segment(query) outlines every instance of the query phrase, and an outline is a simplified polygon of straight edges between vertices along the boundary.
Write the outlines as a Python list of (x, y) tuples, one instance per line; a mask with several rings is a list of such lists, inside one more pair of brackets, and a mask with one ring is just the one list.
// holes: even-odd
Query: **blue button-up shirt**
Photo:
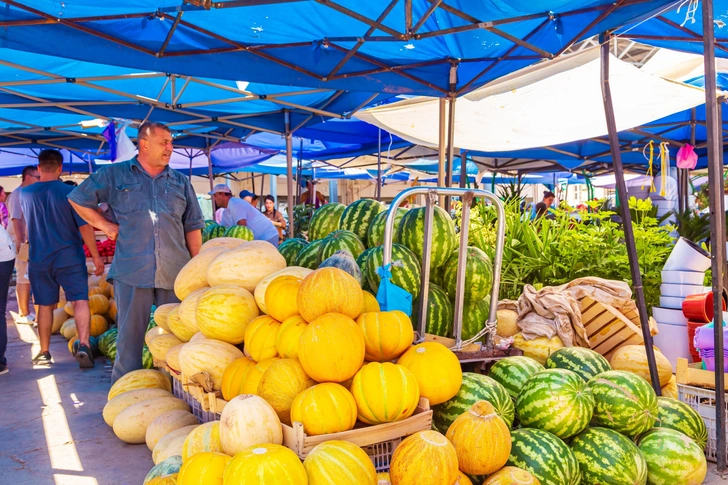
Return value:
[(134, 287), (173, 289), (175, 279), (180, 270), (190, 259), (184, 234), (204, 228), (204, 220), (195, 193), (187, 177), (168, 166), (156, 177), (151, 177), (134, 158), (128, 161), (109, 165), (92, 174), (67, 197), (80, 206), (96, 209), (99, 203), (107, 202), (119, 224), (119, 230), (115, 255), (108, 277)]

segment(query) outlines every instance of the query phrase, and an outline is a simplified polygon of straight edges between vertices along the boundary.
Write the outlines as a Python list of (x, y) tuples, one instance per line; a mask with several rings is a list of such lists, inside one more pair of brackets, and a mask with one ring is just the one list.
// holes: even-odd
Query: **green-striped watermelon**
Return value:
[[(445, 267), (444, 265), (438, 268), (431, 268), (430, 273), (430, 282), (435, 284), (444, 290), (444, 277)], [(451, 295), (451, 300), (453, 297)]]
[(252, 231), (247, 226), (235, 225), (237, 226), (232, 226), (226, 229), (224, 233), (224, 237), (232, 237), (242, 239), (248, 241), (254, 240), (254, 235)]
[(319, 256), (321, 261), (326, 260), (338, 251), (345, 250), (349, 252), (355, 259), (366, 249), (364, 245), (357, 235), (351, 231), (345, 230), (336, 230), (327, 236), (321, 243)]
[[(431, 271), (444, 265), (457, 245), (454, 222), (447, 212), (439, 206), (435, 206), (433, 214), (432, 243), (430, 265)], [(414, 252), (421, 263), (424, 246), (424, 218), (426, 208), (412, 208), (403, 216), (395, 237), (396, 242), (404, 245)]]
[[(392, 264), (391, 271), (392, 275), (391, 282), (404, 289), (412, 295), (414, 301), (419, 294), (421, 281), (420, 270), (420, 263), (412, 252), (404, 246), (397, 244), (393, 244), (392, 251)], [(367, 258), (366, 262), (367, 266), (366, 273), (369, 280), (369, 285), (375, 292), (379, 289), (380, 277), (376, 270), (382, 266), (383, 258), (383, 247), (381, 246), (374, 249)]]
[(664, 428), (657, 428), (648, 432), (638, 440), (638, 446), (646, 461), (648, 470), (648, 484), (653, 485), (699, 485), (703, 482), (707, 473), (707, 462), (702, 449), (694, 440), (675, 430)]
[(203, 242), (205, 242), (218, 237), (223, 237), (227, 228), (223, 226), (217, 224), (213, 224), (208, 226), (203, 230), (202, 234), (203, 238)]
[(593, 427), (585, 430), (573, 438), (570, 445), (582, 471), (582, 484), (587, 485), (645, 485), (647, 481), (647, 465), (644, 457), (638, 448), (631, 440), (611, 429), (599, 427)]
[(462, 340), (468, 340), (473, 337), (483, 329), (489, 316), (490, 302), (490, 295), (484, 299), (476, 301), (466, 301), (463, 306), (462, 331), (461, 336)]
[(340, 228), (354, 232), (361, 240), (366, 240), (367, 236), (367, 232), (370, 224), (376, 215), (385, 210), (385, 206), (376, 200), (368, 199), (361, 199), (347, 206), (341, 215), (339, 224)]
[(629, 437), (634, 437), (652, 428), (658, 415), (657, 396), (648, 382), (641, 377), (630, 372), (613, 370), (602, 373), (593, 378), (587, 383), (592, 392), (595, 400), (593, 424), (613, 429)]
[[(115, 327), (108, 330), (102, 334), (98, 338), (98, 342), (99, 350), (101, 354), (114, 360), (116, 352), (116, 341), (118, 334), (118, 328)], [(113, 345), (113, 358), (110, 354)]]
[(281, 255), (285, 258), (287, 266), (292, 266), (298, 253), (304, 246), (308, 245), (308, 243), (305, 239), (301, 238), (292, 238), (284, 241), (279, 245), (278, 250)]
[(156, 465), (149, 471), (144, 480), (143, 485), (145, 485), (153, 479), (159, 477), (165, 477), (179, 472), (182, 465), (182, 457), (179, 455), (175, 455), (163, 461)]
[[(383, 245), (384, 241), (384, 231), (386, 219), (389, 211), (383, 211), (376, 215), (371, 222), (368, 229), (366, 243), (371, 248)], [(392, 235), (393, 237), (393, 242), (402, 217), (407, 213), (407, 209), (401, 208), (397, 208), (395, 216)]]
[(523, 356), (512, 356), (500, 360), (491, 366), (488, 376), (500, 383), (508, 392), (511, 397), (515, 401), (519, 393), (528, 379), (537, 372), (544, 370), (544, 367), (537, 361), (529, 357)]
[(313, 270), (317, 269), (321, 262), (319, 254), (322, 240), (314, 240), (307, 245), (301, 248), (294, 261), (294, 266), (299, 266)]
[(536, 477), (542, 485), (579, 485), (581, 481), (581, 473), (578, 462), (570, 448), (559, 438), (551, 433), (538, 429), (523, 428), (511, 431), (512, 448), (507, 465), (513, 466), (524, 469)]
[(316, 210), (311, 218), (309, 226), (309, 231), (308, 235), (310, 240), (323, 239), (331, 233), (339, 229), (339, 223), (346, 206), (339, 203), (330, 203), (322, 206)]
[(655, 424), (656, 427), (673, 429), (682, 433), (695, 440), (703, 451), (707, 445), (708, 435), (705, 423), (699, 413), (687, 404), (672, 398), (662, 397), (658, 397), (658, 418)]
[(513, 425), (515, 415), (513, 402), (505, 389), (496, 381), (482, 374), (463, 372), (461, 387), (457, 395), (450, 400), (433, 407), (433, 426), (444, 434), (455, 419), (468, 410), (478, 401), (485, 400), (492, 404), (498, 414), (509, 428)]
[(562, 439), (567, 439), (583, 431), (591, 421), (594, 408), (594, 399), (582, 378), (574, 372), (564, 369), (548, 369), (536, 373), (527, 380), (518, 396), (515, 405), (516, 413), (520, 422), (524, 427), (541, 429), (552, 433)]
[[(492, 288), (493, 271), (490, 259), (482, 250), (472, 247), (468, 247), (465, 271), (464, 293), (466, 302), (471, 301), (479, 301), (489, 296)], [(456, 295), (456, 280), (458, 265), (458, 250), (452, 252), (450, 257), (445, 264), (445, 269), (443, 277), (444, 288), (453, 299)]]
[(343, 270), (348, 273), (357, 280), (357, 281), (361, 286), (361, 280), (362, 278), (361, 271), (351, 253), (346, 250), (339, 250), (330, 257), (321, 262), (318, 268), (333, 267)]
[[(430, 283), (428, 290), (427, 317), (425, 333), (445, 337), (452, 337), (453, 332), (454, 310), (447, 294), (441, 288), (434, 284)], [(412, 322), (415, 329), (418, 330), (419, 320), (420, 297), (413, 304)]]
[(359, 267), (361, 272), (362, 280), (361, 284), (363, 289), (371, 292), (371, 293), (376, 295), (376, 290), (372, 289), (369, 283), (370, 279), (368, 275), (368, 266), (366, 263), (368, 256), (377, 248), (368, 248), (356, 258), (356, 262)]
[(143, 347), (142, 358), (142, 364), (144, 369), (150, 369), (154, 368), (153, 360), (153, 356), (146, 345)]
[(215, 225), (217, 223), (213, 220), (204, 220), (205, 228), (211, 225)]
[(588, 381), (595, 376), (603, 372), (611, 370), (609, 362), (600, 354), (590, 349), (579, 347), (565, 347), (558, 350), (549, 356), (546, 362), (545, 368), (558, 368), (571, 370), (579, 375), (584, 381)]

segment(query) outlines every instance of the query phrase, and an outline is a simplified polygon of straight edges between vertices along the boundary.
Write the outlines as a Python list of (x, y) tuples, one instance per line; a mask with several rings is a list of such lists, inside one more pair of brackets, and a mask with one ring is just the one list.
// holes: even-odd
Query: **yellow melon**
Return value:
[(195, 326), (190, 326), (183, 322), (179, 314), (181, 305), (171, 309), (167, 316), (167, 325), (169, 328), (171, 333), (183, 342), (188, 342), (194, 334), (198, 332), (199, 329)]
[(259, 384), (265, 371), (276, 361), (280, 359), (276, 358), (271, 358), (257, 363), (252, 369), (248, 370), (242, 384), (242, 394), (247, 394), (256, 395), (258, 390)]
[(309, 388), (298, 394), (293, 401), (290, 413), (291, 422), (299, 422), (303, 425), (305, 433), (311, 436), (341, 432), (353, 429), (357, 419), (357, 407), (356, 402), (350, 392), (340, 384), (332, 383), (322, 383)]
[(147, 429), (151, 423), (158, 417), (172, 410), (181, 410), (190, 411), (189, 407), (183, 400), (173, 397), (159, 397), (142, 401), (134, 404), (128, 407), (119, 413), (114, 420), (113, 429), (116, 436), (123, 441), (129, 443), (145, 443), (145, 437)]
[(365, 313), (376, 312), (380, 312), (380, 306), (375, 296), (365, 290), (362, 290), (363, 302), (362, 314)]
[(178, 477), (178, 473), (173, 473), (173, 474), (161, 476), (156, 477), (145, 483), (144, 485), (178, 485), (177, 479)]
[(364, 450), (353, 444), (345, 441), (331, 440), (317, 445), (305, 458), (303, 465), (308, 475), (309, 485), (377, 485), (377, 475), (373, 463)]
[(200, 426), (198, 424), (193, 424), (172, 431), (159, 439), (152, 452), (152, 459), (155, 464), (156, 465), (173, 456), (181, 456), (186, 438), (193, 431)]
[(120, 378), (112, 385), (106, 400), (111, 400), (116, 396), (135, 389), (155, 388), (164, 389), (171, 393), (172, 389), (170, 379), (163, 373), (159, 371), (150, 369), (142, 369), (131, 371)]
[(74, 316), (74, 312), (73, 303), (69, 301), (67, 301), (63, 307), (65, 311), (68, 315), (72, 317)]
[(301, 284), (297, 295), (298, 311), (306, 321), (310, 322), (327, 313), (340, 313), (354, 320), (361, 314), (363, 306), (363, 297), (360, 284), (349, 274), (337, 268), (329, 267), (316, 270), (305, 278)]
[(181, 343), (172, 347), (167, 351), (165, 360), (167, 365), (173, 370), (179, 373), (181, 369), (179, 361), (179, 354), (181, 350), (185, 343)]
[[(377, 485), (391, 485), (390, 476), (388, 472), (378, 472), (376, 476), (377, 478)], [(375, 310), (373, 311), (377, 311), (379, 310)]]
[(156, 326), (158, 327), (153, 327), (146, 332), (144, 339), (145, 345), (149, 346), (150, 343), (157, 337), (168, 333), (163, 328)]
[(148, 346), (150, 352), (155, 360), (159, 361), (166, 362), (168, 351), (172, 348), (180, 345), (184, 343), (172, 334), (163, 334), (165, 335), (160, 335), (152, 340)]
[(301, 335), (305, 330), (308, 324), (303, 318), (298, 315), (289, 318), (282, 322), (277, 334), (276, 341), (276, 349), (279, 356), (283, 358), (297, 358), (300, 338)]
[[(610, 361), (612, 369), (631, 372), (640, 376), (651, 383), (646, 351), (643, 345), (626, 345), (617, 349), (612, 355)], [(672, 366), (669, 361), (662, 353), (655, 349), (654, 353), (660, 384), (661, 386), (665, 386), (669, 383), (672, 376)]]
[(293, 401), (297, 395), (316, 383), (307, 375), (297, 359), (279, 359), (274, 362), (264, 373), (258, 386), (258, 395), (264, 399), (273, 407), (282, 423), (291, 425), (290, 413)]
[(232, 459), (231, 457), (221, 453), (204, 452), (195, 455), (185, 462), (180, 469), (177, 480), (177, 485), (223, 485), (223, 474), (226, 467)]
[(321, 316), (310, 323), (301, 335), (299, 343), (298, 356), (306, 373), (318, 382), (342, 382), (352, 377), (361, 367), (364, 361), (365, 349), (364, 336), (362, 330), (352, 319), (345, 315), (336, 313), (329, 313)]
[(276, 348), (276, 340), (281, 324), (270, 316), (264, 315), (252, 320), (247, 326), (244, 339), (245, 343), (244, 350), (245, 355), (250, 357), (257, 362), (272, 358), (278, 355)]
[(139, 402), (150, 399), (161, 397), (174, 397), (170, 391), (164, 389), (154, 388), (144, 388), (140, 389), (136, 389), (125, 392), (114, 397), (107, 402), (103, 409), (102, 416), (107, 425), (112, 426), (118, 414), (130, 406)]
[(90, 295), (88, 303), (91, 315), (102, 315), (107, 313), (109, 309), (109, 299), (105, 296), (101, 294)]
[(382, 362), (395, 360), (411, 347), (414, 337), (414, 331), (411, 321), (407, 315), (400, 311), (390, 311), (388, 312), (377, 312), (363, 313), (358, 317), (356, 322), (363, 332), (365, 343), (365, 360), (371, 362)]
[(506, 466), (488, 477), (483, 483), (483, 485), (541, 485), (541, 482), (529, 472), (520, 468), (513, 466)]
[(471, 475), (490, 475), (504, 466), (508, 460), (511, 449), (511, 437), (510, 432), (503, 420), (499, 417), (491, 403), (483, 400), (477, 402), (466, 412), (457, 417), (448, 429), (446, 436), (455, 448), (457, 455), (460, 470)]
[(54, 334), (59, 333), (64, 322), (70, 318), (62, 307), (54, 310), (53, 313), (53, 320), (51, 333)]
[(259, 313), (255, 300), (251, 293), (245, 289), (235, 286), (228, 285), (213, 287), (205, 292), (198, 300), (196, 310), (196, 321), (199, 329), (205, 337), (224, 341), (235, 345), (243, 343), (247, 326)]
[(101, 288), (97, 286), (90, 286), (88, 290), (88, 296), (90, 297), (91, 295), (100, 294), (106, 296)]
[(73, 317), (64, 321), (60, 329), (60, 332), (62, 336), (68, 340), (76, 339), (78, 333), (75, 320)]
[(279, 321), (283, 321), (299, 314), (296, 299), (298, 291), (301, 285), (302, 279), (295, 276), (285, 275), (278, 277), (270, 283), (266, 292), (266, 307), (268, 315)]
[(677, 387), (676, 376), (672, 375), (668, 384), (662, 387), (661, 395), (664, 397), (668, 397), (674, 399), (678, 399), (678, 391)]
[(167, 323), (170, 311), (179, 306), (179, 303), (171, 303), (167, 304), (164, 304), (157, 307), (154, 313), (154, 320), (157, 325), (166, 331), (171, 332)]
[(209, 249), (214, 248), (234, 249), (239, 247), (248, 242), (248, 241), (239, 238), (231, 237), (217, 237), (209, 240), (202, 245), (199, 252), (205, 251)]
[(458, 477), (456, 481), (453, 485), (473, 485), (472, 481), (463, 473), (460, 470), (458, 473)]
[(239, 349), (232, 345), (221, 341), (210, 339), (205, 339), (194, 342), (189, 342), (180, 350), (179, 357), (179, 361), (182, 373), (187, 377), (190, 378), (198, 374), (206, 374), (211, 382), (214, 390), (221, 390), (223, 374), (228, 365), (237, 359), (243, 357), (243, 353)]
[(558, 336), (548, 339), (545, 337), (540, 337), (530, 340), (525, 340), (520, 332), (513, 336), (514, 341), (512, 346), (523, 351), (525, 356), (530, 357), (542, 364), (545, 365), (546, 361), (551, 354), (557, 350), (564, 347), (564, 344)]
[(230, 250), (219, 255), (208, 265), (207, 278), (209, 286), (232, 285), (244, 288), (249, 292), (253, 292), (257, 284), (266, 277), (286, 267), (285, 259), (274, 246), (266, 241), (252, 241), (235, 249)]
[(181, 324), (191, 332), (190, 338), (199, 331), (199, 328), (196, 321), (196, 307), (199, 299), (210, 287), (203, 287), (192, 292), (183, 300), (178, 308), (178, 314)]
[(185, 264), (176, 277), (174, 285), (174, 290), (175, 294), (180, 301), (184, 300), (190, 293), (200, 288), (212, 286), (207, 279), (207, 271), (210, 264), (216, 257), (229, 250), (227, 248), (219, 246), (213, 248), (209, 248), (199, 252), (198, 254)]
[(435, 485), (452, 484), (457, 480), (459, 472), (457, 452), (451, 443), (441, 434), (435, 431), (429, 430), (416, 433), (404, 439), (395, 450), (391, 460), (390, 475), (393, 484), (404, 485)]
[(242, 387), (248, 373), (257, 363), (248, 357), (245, 357), (238, 359), (228, 365), (223, 374), (223, 378), (221, 388), (223, 399), (227, 401), (238, 395), (242, 394)]
[(272, 484), (279, 485), (309, 485), (306, 471), (297, 455), (286, 447), (276, 444), (260, 444), (237, 453), (225, 469), (223, 482), (227, 484), (244, 485)]
[(208, 452), (223, 453), (220, 437), (220, 421), (213, 421), (202, 424), (193, 430), (188, 434), (184, 444), (181, 456), (184, 462), (199, 453)]
[(108, 282), (108, 272), (106, 272), (99, 278), (98, 285), (101, 289), (103, 293), (107, 298), (111, 298), (111, 293), (113, 286), (112, 284)]
[(427, 398), (431, 405), (437, 405), (449, 400), (458, 394), (462, 381), (462, 371), (460, 363), (455, 354), (443, 345), (435, 342), (425, 342), (412, 347), (400, 357), (397, 363), (409, 369), (416, 378), (421, 396)]
[(497, 311), (497, 325), (496, 334), (504, 338), (512, 337), (520, 331), (517, 324), (518, 314), (516, 311), (504, 309)]
[(193, 342), (206, 339), (208, 337), (206, 337), (200, 332), (195, 333), (190, 340), (190, 342)]
[(254, 292), (254, 296), (257, 304), (261, 311), (262, 312), (267, 314), (267, 309), (265, 303), (265, 297), (268, 287), (273, 280), (280, 276), (288, 275), (297, 277), (302, 279), (309, 275), (313, 270), (306, 268), (294, 266), (289, 266), (262, 279), (256, 286)]
[(109, 302), (109, 308), (108, 315), (111, 320), (115, 322), (116, 322), (118, 314), (118, 309), (116, 303), (114, 299), (110, 299)]
[(410, 417), (416, 409), (419, 402), (420, 395), (416, 378), (405, 366), (388, 363), (368, 363), (355, 375), (351, 385), (350, 390), (357, 404), (359, 421), (369, 424), (378, 424), (397, 421)]
[(101, 315), (92, 315), (89, 324), (89, 328), (90, 336), (94, 337), (98, 337), (109, 329), (109, 324), (105, 317)]
[(160, 439), (173, 431), (187, 426), (199, 424), (197, 418), (191, 413), (185, 410), (177, 409), (168, 412), (159, 416), (151, 422), (146, 431), (145, 438), (148, 449), (152, 451)]
[(282, 430), (280, 421), (274, 409), (261, 397), (253, 395), (240, 395), (230, 400), (223, 410), (220, 421), (220, 438), (224, 453), (232, 456), (250, 447), (263, 444), (282, 444)]

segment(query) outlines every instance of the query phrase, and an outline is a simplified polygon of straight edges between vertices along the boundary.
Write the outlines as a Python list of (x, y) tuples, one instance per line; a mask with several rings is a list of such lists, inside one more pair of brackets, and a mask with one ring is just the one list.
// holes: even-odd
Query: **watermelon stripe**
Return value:
[(292, 266), (298, 253), (302, 248), (308, 244), (308, 242), (301, 238), (292, 238), (284, 241), (279, 245), (278, 250), (281, 255), (285, 258), (287, 266)]
[(626, 371), (609, 371), (600, 374), (589, 381), (588, 386), (592, 392), (596, 403), (593, 420), (594, 424), (612, 429), (632, 438), (652, 428), (658, 415), (657, 397), (651, 386), (641, 377)]
[(647, 480), (647, 466), (644, 456), (632, 441), (615, 431), (605, 428), (596, 427), (587, 429), (575, 437), (571, 442), (571, 448), (579, 464), (583, 477), (583, 482), (587, 484), (632, 485), (645, 485)]
[[(481, 300), (465, 301), (463, 308), (462, 326), (461, 339), (468, 340), (473, 337), (483, 329), (489, 316), (490, 302), (490, 295), (486, 298)], [(485, 341), (484, 338), (480, 340)]]
[(319, 250), (323, 240), (316, 240), (301, 248), (294, 261), (294, 265), (314, 270), (317, 269), (320, 264)]
[[(446, 337), (452, 337), (453, 333), (454, 313), (453, 305), (450, 301), (448, 296), (441, 288), (436, 285), (431, 283), (428, 287), (427, 319), (425, 333)], [(419, 314), (420, 302), (419, 298), (413, 303), (413, 309), (412, 322), (415, 329), (419, 328)]]
[(584, 381), (588, 381), (597, 375), (607, 371), (612, 370), (608, 361), (600, 354), (590, 349), (578, 347), (567, 347), (558, 350), (549, 356), (546, 362), (546, 368), (555, 368), (566, 369), (574, 372), (580, 376)]
[[(483, 300), (490, 295), (492, 285), (493, 273), (492, 264), (489, 257), (480, 249), (473, 247), (467, 247), (465, 271), (464, 298), (466, 302)], [(452, 298), (456, 298), (457, 272), (459, 252), (454, 250), (445, 264), (443, 279), (444, 288)]]
[[(376, 215), (372, 220), (368, 228), (366, 243), (371, 248), (383, 245), (384, 241), (384, 231), (388, 214), (389, 211), (383, 211)], [(407, 209), (401, 208), (397, 208), (394, 221), (394, 229), (393, 236), (396, 236), (396, 232), (402, 218), (407, 213)]]
[(341, 250), (345, 250), (352, 254), (354, 259), (358, 258), (365, 250), (365, 246), (357, 236), (353, 232), (346, 230), (337, 230), (328, 235), (321, 244), (319, 252), (319, 259), (323, 261), (329, 258), (336, 252)]
[(347, 206), (339, 203), (330, 203), (322, 206), (313, 213), (309, 225), (309, 240), (315, 240), (322, 239), (326, 237), (331, 233), (339, 229), (339, 222), (342, 214)]
[[(447, 212), (439, 206), (435, 206), (433, 216), (431, 256), (430, 266), (431, 271), (444, 265), (457, 245), (457, 241), (454, 222)], [(409, 210), (402, 218), (395, 235), (395, 242), (402, 244), (410, 249), (417, 256), (418, 261), (422, 261), (424, 246), (424, 226), (425, 208), (415, 208)]]
[(366, 240), (369, 226), (374, 217), (381, 212), (385, 210), (384, 206), (376, 200), (368, 199), (361, 199), (349, 205), (343, 212), (340, 219), (339, 225), (341, 229), (349, 230), (353, 232), (362, 240)]
[(542, 485), (579, 485), (581, 481), (581, 474), (578, 463), (572, 451), (560, 438), (546, 431), (535, 429), (518, 429), (511, 432), (512, 448), (507, 465), (515, 466), (528, 471), (538, 479)]
[(701, 484), (707, 473), (707, 463), (704, 455), (697, 443), (680, 432), (671, 429), (659, 428), (646, 433), (639, 441), (638, 446), (646, 460), (648, 471), (648, 483), (652, 485)]
[(500, 360), (493, 365), (487, 375), (500, 383), (508, 392), (514, 401), (525, 383), (532, 375), (545, 369), (540, 363), (530, 357), (520, 356), (513, 356)]
[(489, 377), (479, 374), (464, 372), (461, 387), (457, 395), (448, 401), (433, 407), (433, 424), (440, 432), (445, 433), (455, 419), (462, 414), (468, 411), (472, 405), (481, 400), (490, 402), (497, 413), (510, 429), (513, 424), (515, 412), (513, 403), (504, 387)]
[(226, 229), (224, 233), (224, 237), (232, 237), (250, 241), (254, 240), (254, 234), (251, 229), (245, 226), (235, 225), (237, 226), (232, 226)]
[(702, 450), (705, 450), (708, 439), (708, 432), (704, 421), (698, 412), (687, 404), (674, 399), (663, 397), (658, 397), (658, 419), (655, 425), (656, 427), (672, 429), (680, 432), (695, 440)]
[[(391, 270), (392, 276), (391, 281), (396, 285), (404, 289), (410, 293), (414, 300), (419, 295), (421, 282), (420, 269), (420, 264), (416, 257), (410, 250), (403, 246), (398, 244), (393, 244), (392, 253), (392, 262), (397, 264), (393, 264)], [(382, 266), (383, 258), (383, 248), (380, 246), (373, 251), (367, 258), (367, 268), (366, 273), (369, 280), (369, 286), (376, 291), (379, 289), (380, 278), (376, 270)]]

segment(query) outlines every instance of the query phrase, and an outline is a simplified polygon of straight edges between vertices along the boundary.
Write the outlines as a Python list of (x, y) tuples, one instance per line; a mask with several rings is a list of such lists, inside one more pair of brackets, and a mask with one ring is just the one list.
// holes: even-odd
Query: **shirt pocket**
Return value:
[(121, 184), (116, 186), (116, 204), (114, 204), (114, 212), (121, 214), (127, 214), (144, 211), (146, 202), (142, 192), (142, 183), (130, 183), (128, 184)]
[(187, 207), (187, 200), (183, 185), (167, 182), (164, 186), (161, 199), (163, 206), (163, 211), (177, 219), (181, 219)]

